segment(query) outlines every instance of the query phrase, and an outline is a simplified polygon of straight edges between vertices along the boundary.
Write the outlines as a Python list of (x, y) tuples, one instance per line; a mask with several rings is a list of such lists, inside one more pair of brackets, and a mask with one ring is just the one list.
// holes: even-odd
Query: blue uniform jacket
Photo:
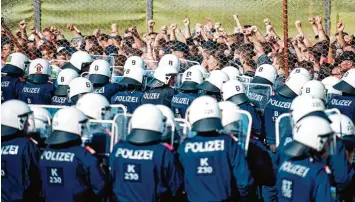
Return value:
[(173, 96), (171, 104), (171, 108), (176, 118), (185, 118), (186, 111), (194, 99), (196, 99), (199, 95), (196, 93), (188, 93), (182, 92)]
[(141, 99), (143, 95), (143, 92), (139, 91), (123, 91), (115, 94), (111, 97), (111, 104), (121, 104), (125, 106), (127, 110), (127, 112), (132, 114), (135, 110), (137, 108), (141, 105)]
[(198, 202), (211, 201), (234, 200), (241, 201), (241, 199), (247, 200), (254, 197), (255, 191), (253, 187), (254, 180), (249, 169), (244, 153), (238, 145), (238, 142), (228, 135), (206, 136), (201, 136), (197, 135), (192, 138), (188, 138), (179, 146), (178, 151), (179, 159), (184, 171), (184, 176), (185, 188), (187, 195), (189, 201)]
[(36, 145), (28, 138), (22, 137), (2, 137), (1, 148), (1, 197), (2, 201), (12, 201), (21, 200), (38, 201), (39, 194), (41, 190), (40, 172), (39, 165), (40, 152)]
[(40, 104), (47, 105), (51, 104), (55, 89), (53, 84), (48, 82), (43, 84), (36, 84), (28, 82), (26, 82), (23, 86), (19, 93), (18, 99), (23, 101), (28, 104)]
[(347, 116), (355, 123), (355, 96), (351, 96), (335, 95), (328, 104), (328, 107), (329, 109), (333, 108), (337, 108), (343, 114)]
[(261, 138), (261, 136), (263, 133), (262, 123), (260, 117), (256, 111), (256, 110), (252, 104), (248, 102), (246, 102), (239, 105), (240, 109), (247, 111), (251, 114), (252, 120), (252, 131), (251, 135), (257, 136), (257, 137)]
[(17, 99), (19, 91), (21, 90), (25, 80), (22, 78), (13, 77), (9, 76), (2, 76), (1, 79), (1, 101), (4, 102), (8, 100), (15, 99)]
[(182, 179), (181, 172), (176, 165), (176, 159), (173, 152), (163, 143), (156, 143), (140, 145), (135, 145), (128, 142), (120, 141), (115, 146), (110, 156), (110, 164), (114, 195), (118, 201), (151, 202), (165, 199), (176, 195), (177, 191), (182, 186)]
[(98, 87), (94, 87), (93, 93), (95, 93), (103, 95), (109, 102), (111, 99), (111, 97), (119, 91), (123, 89), (124, 88), (120, 85), (116, 83), (108, 83), (103, 86)]
[(333, 200), (331, 193), (331, 185), (330, 180), (326, 171), (326, 167), (324, 163), (317, 161), (313, 161), (309, 158), (304, 158), (302, 159), (290, 159), (283, 162), (280, 166), (277, 176), (278, 202), (332, 202)]
[(99, 201), (99, 198), (105, 195), (107, 185), (107, 181), (105, 180), (103, 172), (101, 171), (98, 159), (92, 155), (89, 151), (80, 146), (72, 146), (65, 148), (57, 149), (47, 148), (41, 156), (40, 164), (44, 196), (47, 201), (56, 202), (56, 201), (61, 202), (65, 201), (68, 202), (76, 202)]
[(289, 109), (291, 105), (293, 98), (288, 98), (284, 97), (277, 93), (277, 94), (271, 97), (265, 108), (264, 113), (265, 135), (266, 133), (266, 142), (268, 145), (272, 145), (276, 143), (275, 130), (275, 124), (277, 117), (284, 113), (290, 112), (289, 111)]
[(157, 87), (159, 88), (154, 88), (147, 91), (144, 94), (141, 101), (141, 104), (155, 104), (153, 105), (161, 104), (171, 108), (171, 103), (172, 99), (175, 94), (175, 90), (173, 88), (167, 87)]

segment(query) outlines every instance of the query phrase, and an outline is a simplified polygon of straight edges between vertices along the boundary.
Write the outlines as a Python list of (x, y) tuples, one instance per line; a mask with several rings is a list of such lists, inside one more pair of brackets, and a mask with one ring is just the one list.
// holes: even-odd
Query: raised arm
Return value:
[(322, 18), (321, 16), (317, 16), (315, 20), (316, 20), (316, 24), (318, 29), (319, 41), (322, 41), (327, 40), (327, 37), (324, 31), (322, 23)]
[(190, 22), (189, 18), (187, 18), (182, 22), (184, 22), (185, 30), (185, 35), (186, 39), (192, 38), (191, 37)]
[(298, 19), (295, 23), (296, 28), (298, 31), (300, 35), (304, 37), (304, 43), (306, 46), (307, 47), (311, 47), (312, 45), (307, 37), (303, 31), (301, 25), (301, 21), (299, 20)]

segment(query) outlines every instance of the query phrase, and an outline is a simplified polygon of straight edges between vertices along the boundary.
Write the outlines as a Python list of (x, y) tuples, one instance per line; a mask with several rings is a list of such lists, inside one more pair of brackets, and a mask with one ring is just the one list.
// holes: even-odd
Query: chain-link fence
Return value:
[[(333, 74), (339, 76), (344, 70), (338, 67), (341, 61), (340, 55), (347, 50), (354, 52), (355, 14), (355, 3), (351, 0), (288, 0), (288, 23), (287, 27), (288, 41), (288, 62), (282, 59), (287, 52), (284, 48), (284, 35), (285, 28), (283, 14), (283, 2), (278, 0), (269, 0), (207, 1), (171, 0), (143, 1), (117, 0), (103, 1), (31, 0), (11, 1), (2, 1), (2, 16), (13, 37), (3, 37), (4, 39), (9, 38), (15, 46), (15, 51), (23, 51), (33, 59), (37, 57), (42, 57), (54, 62), (59, 68), (70, 59), (70, 55), (77, 50), (86, 50), (92, 55), (113, 55), (115, 59), (114, 66), (118, 73), (127, 57), (135, 54), (144, 58), (149, 69), (155, 69), (159, 60), (163, 55), (172, 53), (180, 57), (185, 69), (196, 64), (201, 64), (209, 70), (218, 69), (231, 65), (239, 68), (243, 72), (253, 72), (259, 64), (269, 63), (281, 69), (281, 74), (287, 74), (286, 65), (291, 69), (295, 67), (304, 67), (310, 70), (322, 71), (322, 77)], [(155, 23), (150, 30), (147, 24), (151, 17)], [(339, 30), (343, 32), (341, 37), (335, 37)], [(6, 60), (6, 52), (1, 59)], [(317, 66), (326, 66), (320, 70)], [(31, 29), (34, 25), (38, 29)], [(342, 25), (337, 26), (341, 21)]]

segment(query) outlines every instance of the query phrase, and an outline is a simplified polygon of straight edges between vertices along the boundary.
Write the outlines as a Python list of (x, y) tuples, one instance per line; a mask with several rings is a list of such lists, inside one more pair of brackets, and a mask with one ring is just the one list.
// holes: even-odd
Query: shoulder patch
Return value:
[(97, 152), (89, 146), (86, 146), (84, 147), (86, 151), (87, 151), (91, 154), (93, 155)]
[(162, 143), (162, 145), (166, 147), (168, 150), (173, 151), (174, 151), (174, 150), (173, 146), (167, 143)]

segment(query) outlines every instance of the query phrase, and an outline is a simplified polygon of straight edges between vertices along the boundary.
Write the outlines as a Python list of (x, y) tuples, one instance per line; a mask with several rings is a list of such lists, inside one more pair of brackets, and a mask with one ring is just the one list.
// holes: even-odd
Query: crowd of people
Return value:
[[(275, 202), (280, 201), (332, 201), (355, 202), (355, 126), (355, 36), (344, 32), (344, 23), (337, 23), (337, 34), (328, 37), (323, 28), (322, 17), (318, 16), (309, 18), (314, 34), (314, 39), (310, 39), (302, 29), (300, 20), (294, 23), (300, 35), (288, 39), (287, 49), (268, 18), (264, 20), (266, 33), (256, 26), (246, 25), (242, 26), (238, 16), (233, 15), (236, 26), (232, 34), (227, 33), (221, 23), (209, 19), (191, 29), (189, 18), (184, 19), (184, 32), (175, 24), (162, 27), (158, 32), (154, 31), (155, 22), (151, 20), (147, 22), (148, 32), (141, 35), (134, 26), (120, 33), (117, 23), (113, 24), (111, 33), (102, 33), (98, 28), (90, 35), (84, 35), (75, 25), (69, 24), (66, 28), (75, 36), (69, 42), (54, 25), (39, 31), (33, 27), (28, 37), (26, 20), (20, 21), (18, 30), (12, 35), (6, 26), (2, 27), (1, 110), (1, 147), (2, 201), (253, 201)], [(288, 60), (283, 59), (287, 50)]]

